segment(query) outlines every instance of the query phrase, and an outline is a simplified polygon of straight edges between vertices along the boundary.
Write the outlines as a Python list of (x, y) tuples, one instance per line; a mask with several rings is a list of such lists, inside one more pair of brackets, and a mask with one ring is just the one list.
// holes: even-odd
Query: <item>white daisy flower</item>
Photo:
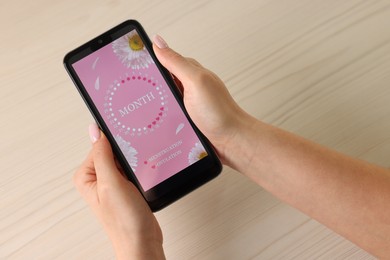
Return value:
[(188, 156), (189, 164), (190, 165), (198, 161), (207, 156), (207, 153), (204, 148), (200, 143), (201, 142), (197, 142), (193, 148), (191, 150)]
[(144, 68), (148, 68), (149, 64), (154, 63), (150, 55), (146, 49), (142, 40), (135, 30), (134, 30), (129, 33), (119, 38), (112, 43), (113, 50), (115, 54), (116, 54), (123, 64), (127, 66), (127, 68), (137, 69)]
[(138, 160), (136, 156), (138, 153), (136, 149), (130, 145), (130, 142), (125, 141), (121, 136), (117, 135), (116, 137), (115, 135), (115, 140), (125, 157), (131, 167), (134, 173), (135, 171), (135, 167), (137, 167), (137, 164)]

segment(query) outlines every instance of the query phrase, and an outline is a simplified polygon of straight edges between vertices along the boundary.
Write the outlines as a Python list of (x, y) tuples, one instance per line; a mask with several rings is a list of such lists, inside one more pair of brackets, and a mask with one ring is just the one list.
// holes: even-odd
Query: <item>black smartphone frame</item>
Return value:
[[(65, 68), (87, 106), (100, 128), (108, 139), (112, 147), (114, 153), (129, 180), (133, 182), (144, 198), (153, 212), (158, 211), (189, 193), (219, 175), (222, 170), (222, 165), (218, 157), (211, 144), (195, 125), (189, 116), (184, 106), (182, 95), (170, 73), (162, 66), (155, 55), (152, 47), (152, 43), (140, 23), (135, 20), (127, 20), (84, 44), (70, 52), (65, 56), (63, 61)], [(133, 30), (136, 29), (143, 42), (172, 93), (208, 154), (209, 155), (191, 165), (150, 189), (145, 192), (137, 179), (131, 168), (121, 151), (102, 116), (93, 102), (86, 89), (72, 66), (72, 64), (105, 46), (111, 43), (118, 38)]]

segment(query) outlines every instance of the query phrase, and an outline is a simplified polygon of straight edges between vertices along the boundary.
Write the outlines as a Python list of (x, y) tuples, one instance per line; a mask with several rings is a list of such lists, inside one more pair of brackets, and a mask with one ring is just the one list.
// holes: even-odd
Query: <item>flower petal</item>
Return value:
[(95, 89), (98, 90), (100, 89), (100, 80), (98, 76), (95, 82)]
[(176, 131), (176, 136), (184, 127), (184, 123), (180, 123), (177, 128)]

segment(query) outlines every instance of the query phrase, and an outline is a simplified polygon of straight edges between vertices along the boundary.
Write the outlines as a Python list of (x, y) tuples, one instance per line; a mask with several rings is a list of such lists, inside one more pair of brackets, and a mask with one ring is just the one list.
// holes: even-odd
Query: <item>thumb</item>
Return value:
[(105, 135), (101, 133), (101, 132), (95, 122), (89, 126), (89, 131), (91, 139), (93, 143), (92, 153), (94, 166), (98, 183), (105, 183), (103, 182), (109, 183), (115, 182), (123, 178), (116, 165), (114, 156), (109, 142)]
[(153, 49), (157, 57), (160, 62), (164, 67), (178, 78), (181, 82), (188, 80), (194, 72), (195, 66), (187, 59), (167, 46), (167, 43), (163, 40), (161, 36), (155, 35), (153, 38)]

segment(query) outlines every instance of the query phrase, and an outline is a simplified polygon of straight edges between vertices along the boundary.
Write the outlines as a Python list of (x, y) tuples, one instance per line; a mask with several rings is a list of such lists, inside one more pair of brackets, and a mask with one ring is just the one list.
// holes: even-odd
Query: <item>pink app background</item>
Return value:
[(109, 128), (140, 183), (142, 188), (146, 191), (182, 170), (207, 155), (199, 140), (153, 61), (135, 30), (134, 30), (79, 61), (73, 64), (73, 67)]

